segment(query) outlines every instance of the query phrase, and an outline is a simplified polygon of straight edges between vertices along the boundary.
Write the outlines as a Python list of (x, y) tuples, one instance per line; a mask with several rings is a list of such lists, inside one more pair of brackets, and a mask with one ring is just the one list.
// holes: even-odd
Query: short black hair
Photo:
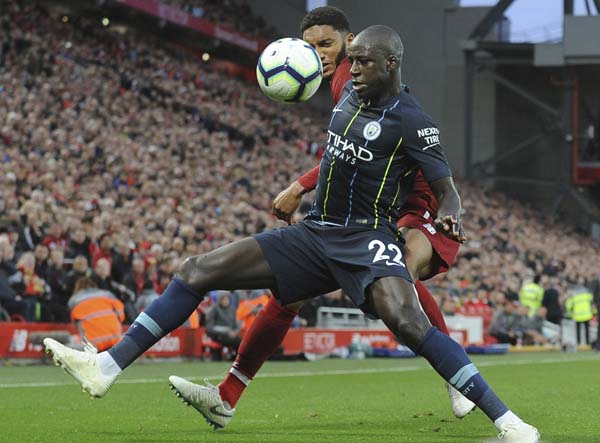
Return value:
[(350, 25), (348, 19), (344, 13), (344, 12), (337, 8), (332, 6), (324, 6), (312, 10), (305, 15), (301, 23), (300, 29), (302, 34), (308, 28), (317, 25), (330, 25), (336, 30), (342, 33), (346, 33), (350, 32)]

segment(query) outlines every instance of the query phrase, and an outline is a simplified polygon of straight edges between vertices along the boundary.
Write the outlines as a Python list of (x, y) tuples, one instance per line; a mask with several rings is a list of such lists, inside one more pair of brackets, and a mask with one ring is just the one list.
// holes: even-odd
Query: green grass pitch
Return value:
[[(70, 377), (54, 366), (0, 367), (0, 442), (123, 443), (202, 442), (234, 443), (283, 442), (338, 443), (388, 442), (433, 443), (490, 442), (495, 440), (496, 430), (479, 410), (462, 421), (453, 417), (442, 381), (422, 359), (395, 360), (369, 359), (360, 361), (327, 359), (315, 362), (268, 362), (238, 404), (235, 417), (227, 429), (213, 431), (193, 409), (183, 405), (168, 388), (167, 377), (174, 374), (199, 380), (208, 377), (215, 383), (221, 379), (230, 364), (201, 362), (136, 364), (127, 370), (105, 398), (90, 400)], [(482, 373), (511, 408), (541, 431), (543, 442), (570, 443), (600, 443), (600, 353), (582, 352), (572, 354), (548, 353), (479, 357), (474, 359)]]

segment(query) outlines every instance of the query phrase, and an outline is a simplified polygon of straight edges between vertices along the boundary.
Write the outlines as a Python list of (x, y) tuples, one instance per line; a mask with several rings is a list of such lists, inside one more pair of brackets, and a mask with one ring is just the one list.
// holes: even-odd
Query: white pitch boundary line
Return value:
[[(381, 368), (374, 368), (331, 370), (319, 372), (317, 371), (307, 371), (272, 373), (259, 374), (254, 378), (273, 378), (304, 377), (334, 375), (344, 375), (365, 374), (388, 373), (412, 372), (420, 370), (432, 370), (426, 364), (418, 366), (414, 365), (412, 366)], [(534, 364), (543, 364), (564, 363), (599, 360), (600, 358), (594, 355), (589, 358), (568, 358), (522, 359), (518, 360), (481, 362), (477, 363), (477, 367), (487, 367), (514, 366)], [(46, 382), (10, 383), (0, 384), (0, 389), (18, 388), (54, 387), (70, 385), (74, 383), (68, 381), (62, 382)], [(118, 384), (166, 383), (168, 379), (164, 378), (148, 378), (126, 379), (120, 380)], [(216, 375), (208, 375), (204, 377), (195, 375), (182, 377), (190, 380), (201, 380), (205, 378), (211, 380), (224, 378), (224, 373)]]

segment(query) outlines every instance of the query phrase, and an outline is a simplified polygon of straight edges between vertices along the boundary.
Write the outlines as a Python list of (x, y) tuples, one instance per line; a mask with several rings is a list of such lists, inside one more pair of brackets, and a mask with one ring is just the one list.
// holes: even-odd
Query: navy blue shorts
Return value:
[(312, 221), (303, 221), (290, 226), (263, 232), (254, 236), (258, 242), (275, 276), (277, 287), (271, 288), (280, 302), (285, 305), (327, 293), (341, 288), (354, 304), (370, 314), (366, 302), (368, 297), (367, 288), (377, 279), (391, 276), (400, 277), (412, 283), (401, 249), (405, 241), (394, 229), (384, 226), (379, 231), (366, 226), (344, 227), (340, 226), (322, 225)]

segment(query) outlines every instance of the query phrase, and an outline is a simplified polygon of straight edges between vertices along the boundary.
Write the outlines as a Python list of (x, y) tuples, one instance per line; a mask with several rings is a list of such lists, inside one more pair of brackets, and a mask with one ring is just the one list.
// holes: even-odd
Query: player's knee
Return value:
[(397, 332), (400, 341), (414, 351), (421, 342), (426, 332), (430, 327), (430, 325), (426, 325), (421, 319), (423, 312), (413, 306), (407, 306), (402, 308), (398, 319)]
[(210, 279), (209, 267), (207, 265), (205, 256), (194, 256), (188, 258), (181, 264), (177, 275), (195, 290), (200, 292), (204, 292), (203, 289), (208, 286)]
[(197, 257), (188, 257), (179, 267), (177, 274), (182, 280), (189, 284), (191, 280), (194, 271), (195, 263)]

